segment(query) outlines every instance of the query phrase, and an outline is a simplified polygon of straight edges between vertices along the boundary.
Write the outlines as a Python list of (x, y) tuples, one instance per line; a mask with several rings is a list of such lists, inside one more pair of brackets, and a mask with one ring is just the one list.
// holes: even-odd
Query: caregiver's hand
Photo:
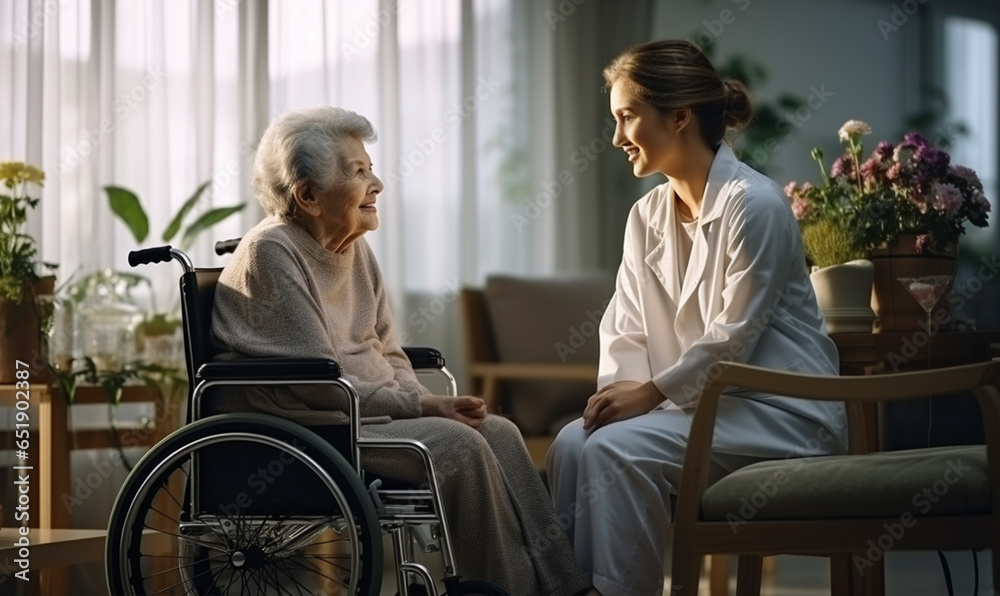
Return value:
[(608, 423), (637, 416), (648, 412), (665, 400), (663, 396), (651, 381), (643, 383), (632, 381), (620, 381), (606, 386), (589, 398), (583, 417), (585, 430), (596, 429)]

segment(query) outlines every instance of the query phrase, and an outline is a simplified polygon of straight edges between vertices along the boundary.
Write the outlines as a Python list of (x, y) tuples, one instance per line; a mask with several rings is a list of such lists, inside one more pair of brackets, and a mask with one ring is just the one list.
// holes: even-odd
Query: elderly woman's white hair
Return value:
[(329, 106), (318, 106), (293, 111), (282, 115), (268, 127), (261, 140), (256, 154), (253, 177), (253, 186), (259, 201), (266, 213), (288, 219), (295, 213), (294, 187), (298, 182), (307, 181), (326, 191), (347, 175), (341, 159), (341, 143), (352, 138), (367, 143), (374, 143), (377, 136), (370, 122), (363, 116), (345, 109)]

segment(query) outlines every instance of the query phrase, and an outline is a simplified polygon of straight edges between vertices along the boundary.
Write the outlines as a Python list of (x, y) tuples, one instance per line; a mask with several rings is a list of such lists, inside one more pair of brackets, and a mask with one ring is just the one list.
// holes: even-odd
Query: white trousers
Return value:
[[(581, 418), (563, 428), (548, 453), (546, 467), (559, 523), (569, 536), (579, 566), (603, 596), (659, 596), (663, 589), (665, 545), (671, 520), (670, 497), (678, 485), (693, 411), (673, 407), (607, 425), (593, 431), (584, 431)], [(710, 482), (732, 471), (760, 460), (844, 452), (843, 432), (833, 436), (823, 425), (759, 401), (724, 395), (720, 399), (714, 439)]]

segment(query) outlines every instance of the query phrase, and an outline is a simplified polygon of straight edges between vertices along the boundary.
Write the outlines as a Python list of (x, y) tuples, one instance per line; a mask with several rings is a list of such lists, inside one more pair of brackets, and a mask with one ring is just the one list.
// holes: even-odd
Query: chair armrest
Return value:
[(404, 352), (410, 361), (411, 365), (414, 369), (442, 369), (445, 365), (445, 360), (440, 351), (433, 348), (425, 347), (403, 347)]
[[(702, 496), (707, 486), (711, 449), (720, 395), (728, 388), (740, 388), (806, 399), (846, 402), (850, 414), (852, 407), (863, 401), (892, 401), (973, 390), (978, 396), (987, 429), (987, 447), (996, 457), (989, 457), (991, 469), (996, 465), (1000, 472), (1000, 442), (997, 435), (1000, 430), (1000, 393), (996, 388), (1000, 375), (1000, 363), (990, 362), (923, 371), (880, 375), (846, 377), (785, 372), (731, 362), (717, 362), (707, 372), (707, 378), (712, 379), (701, 391), (692, 423), (679, 489), (676, 524), (691, 525), (697, 517)], [(852, 438), (852, 454), (855, 442)]]
[(475, 363), (469, 365), (469, 375), (473, 377), (493, 377), (499, 380), (550, 380), (573, 381), (591, 381), (596, 383), (599, 367), (595, 364), (528, 363), (516, 363), (504, 362), (502, 363)]
[(341, 370), (337, 362), (324, 359), (261, 358), (223, 362), (212, 362), (202, 365), (196, 373), (196, 378), (201, 381), (245, 380), (249, 381), (262, 380), (302, 380), (306, 379), (331, 380), (340, 378)]

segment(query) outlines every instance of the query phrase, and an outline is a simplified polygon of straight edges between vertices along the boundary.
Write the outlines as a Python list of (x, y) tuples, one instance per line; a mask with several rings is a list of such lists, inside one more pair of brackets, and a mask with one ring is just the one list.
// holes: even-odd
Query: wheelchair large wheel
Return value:
[(488, 582), (476, 580), (460, 580), (451, 582), (445, 581), (446, 591), (446, 596), (508, 596), (507, 593), (497, 586)]
[(112, 511), (107, 538), (106, 571), (111, 594), (192, 594), (201, 596), (231, 594), (320, 594), (378, 595), (382, 577), (382, 546), (377, 514), (354, 468), (328, 443), (299, 425), (274, 417), (252, 414), (232, 414), (206, 418), (172, 433), (142, 458), (125, 482)]

